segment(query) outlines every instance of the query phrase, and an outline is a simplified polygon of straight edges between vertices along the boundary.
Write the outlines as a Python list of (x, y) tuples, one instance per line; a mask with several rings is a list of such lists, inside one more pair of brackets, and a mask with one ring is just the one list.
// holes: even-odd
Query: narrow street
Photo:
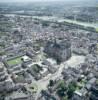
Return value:
[[(84, 56), (72, 56), (69, 60), (59, 65), (59, 68), (56, 73), (47, 75), (47, 76), (42, 79), (38, 81), (34, 81), (34, 82), (38, 87), (37, 97), (36, 95), (37, 98), (41, 90), (46, 90), (47, 88), (48, 83), (49, 85), (49, 80), (54, 80), (60, 78), (58, 77), (62, 77), (62, 75), (61, 74), (64, 67), (68, 68), (68, 66), (72, 67), (74, 67), (79, 64), (84, 62), (85, 58)], [(37, 99), (38, 98), (34, 99), (37, 100)], [(75, 66), (73, 66), (73, 65), (74, 65)]]

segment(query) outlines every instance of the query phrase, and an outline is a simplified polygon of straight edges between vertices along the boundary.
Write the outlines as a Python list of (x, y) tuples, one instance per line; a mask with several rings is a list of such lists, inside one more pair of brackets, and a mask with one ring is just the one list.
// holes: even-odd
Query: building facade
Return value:
[(48, 56), (55, 58), (57, 61), (61, 62), (65, 61), (71, 57), (71, 44), (69, 40), (55, 40), (54, 42), (50, 41), (48, 41), (45, 47), (44, 51), (47, 55), (48, 53)]

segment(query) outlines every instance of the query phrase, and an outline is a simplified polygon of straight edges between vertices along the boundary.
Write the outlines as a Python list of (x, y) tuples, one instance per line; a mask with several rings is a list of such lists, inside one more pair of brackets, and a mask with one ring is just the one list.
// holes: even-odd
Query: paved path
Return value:
[[(37, 100), (37, 98), (39, 94), (41, 91), (42, 90), (46, 90), (47, 88), (47, 86), (49, 82), (49, 80), (54, 80), (60, 77), (62, 77), (61, 73), (62, 73), (63, 68), (66, 67), (66, 68), (69, 67), (65, 65), (68, 65), (72, 67), (74, 67), (77, 65), (84, 62), (85, 58), (84, 56), (72, 56), (69, 60), (65, 62), (58, 66), (59, 68), (57, 72), (53, 74), (50, 74), (45, 77), (42, 79), (38, 81), (33, 82), (36, 84), (37, 84), (38, 88), (38, 90), (37, 95), (35, 100)], [(74, 65), (75, 66), (73, 66), (73, 65)]]

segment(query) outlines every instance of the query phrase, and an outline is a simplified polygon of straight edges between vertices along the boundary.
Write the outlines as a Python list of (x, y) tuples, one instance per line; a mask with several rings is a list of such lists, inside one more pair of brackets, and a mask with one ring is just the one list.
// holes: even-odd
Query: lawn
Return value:
[(8, 60), (7, 63), (9, 66), (17, 65), (18, 64), (22, 63), (22, 62), (21, 58), (23, 57), (18, 57), (11, 60)]
[(34, 83), (33, 83), (28, 86), (28, 90), (34, 93), (37, 92), (38, 88), (38, 86)]
[(1, 32), (0, 30), (0, 36), (2, 36), (6, 35), (6, 32)]
[(98, 32), (98, 28), (96, 28), (97, 33)]

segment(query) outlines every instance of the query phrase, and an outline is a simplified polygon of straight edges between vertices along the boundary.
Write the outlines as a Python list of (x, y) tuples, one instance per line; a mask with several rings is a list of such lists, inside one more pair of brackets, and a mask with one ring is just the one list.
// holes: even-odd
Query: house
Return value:
[(9, 80), (5, 80), (7, 81), (0, 82), (0, 92), (2, 92), (6, 91), (7, 92), (13, 89), (13, 83)]
[(48, 71), (51, 73), (53, 73), (57, 71), (57, 69), (58, 69), (56, 60), (49, 58), (45, 60), (41, 63), (48, 66)]
[(48, 91), (43, 91), (45, 90), (41, 91), (41, 96), (37, 99), (40, 100), (57, 100), (55, 96), (50, 94)]
[(85, 88), (80, 89), (82, 90), (77, 90), (74, 92), (74, 96), (73, 94), (72, 100), (87, 100), (84, 98), (88, 98), (86, 97), (87, 91)]
[(14, 92), (10, 95), (6, 97), (5, 96), (5, 100), (33, 100), (33, 98), (31, 94), (27, 94), (22, 92), (21, 90), (20, 92), (18, 91), (16, 92)]
[(52, 65), (56, 65), (57, 63), (55, 59), (49, 58), (47, 59), (45, 59), (42, 63), (42, 64), (50, 66)]
[(44, 77), (48, 74), (49, 74), (48, 69), (46, 68), (42, 68), (44, 69), (40, 71), (41, 76)]
[(90, 100), (98, 100), (98, 83), (96, 82), (92, 85), (91, 89), (91, 93)]

